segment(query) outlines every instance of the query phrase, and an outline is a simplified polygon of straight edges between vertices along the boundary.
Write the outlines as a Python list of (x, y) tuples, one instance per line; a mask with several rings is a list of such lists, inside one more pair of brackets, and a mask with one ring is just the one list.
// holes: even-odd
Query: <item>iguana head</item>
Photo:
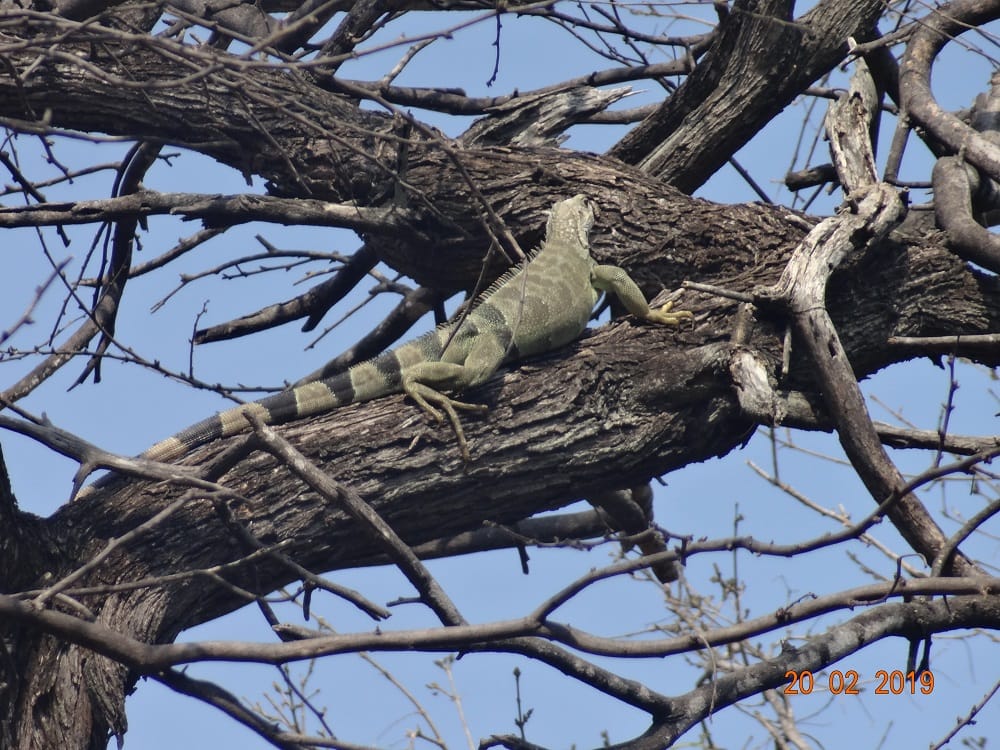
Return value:
[(589, 233), (594, 221), (594, 211), (590, 203), (584, 195), (579, 194), (571, 198), (556, 203), (550, 211), (546, 229), (546, 242), (560, 242), (579, 248), (583, 254), (587, 254), (589, 250)]

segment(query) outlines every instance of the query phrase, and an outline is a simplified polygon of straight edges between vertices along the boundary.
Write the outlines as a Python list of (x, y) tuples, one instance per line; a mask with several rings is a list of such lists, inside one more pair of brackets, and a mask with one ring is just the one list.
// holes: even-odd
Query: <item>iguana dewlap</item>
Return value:
[(651, 322), (673, 325), (693, 316), (689, 311), (670, 311), (670, 305), (651, 311), (643, 294), (624, 270), (615, 266), (595, 264), (589, 253), (589, 233), (594, 221), (593, 209), (584, 196), (578, 195), (555, 204), (548, 219), (544, 242), (525, 264), (504, 274), (481, 296), (466, 316), (330, 378), (308, 384), (216, 414), (149, 448), (141, 457), (167, 463), (210, 441), (249, 431), (250, 427), (244, 413), (253, 410), (265, 424), (281, 424), (394, 393), (404, 392), (440, 423), (443, 410), (449, 417), (464, 457), (469, 460), (468, 447), (455, 409), (486, 411), (486, 407), (450, 399), (444, 392), (458, 392), (485, 382), (506, 361), (553, 350), (573, 341), (583, 332), (602, 291), (613, 292), (632, 315)]

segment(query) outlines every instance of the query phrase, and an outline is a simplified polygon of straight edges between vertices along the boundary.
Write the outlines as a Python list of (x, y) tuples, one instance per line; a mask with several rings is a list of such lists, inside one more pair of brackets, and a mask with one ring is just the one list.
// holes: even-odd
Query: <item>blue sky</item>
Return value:
[[(872, 696), (876, 671), (903, 668), (907, 644), (887, 641), (835, 666), (858, 671), (868, 692), (857, 698), (816, 694), (791, 701), (801, 729), (833, 747), (859, 741), (866, 747), (912, 747), (942, 736), (995, 681), (996, 646), (986, 637), (962, 639), (945, 635), (934, 640), (935, 692), (929, 696)], [(259, 233), (281, 247), (352, 251), (358, 240), (347, 231), (246, 225), (235, 229), (164, 271), (131, 282), (120, 320), (119, 336), (145, 356), (185, 370), (194, 317), (207, 306), (202, 325), (228, 320), (305, 289), (294, 273), (268, 274), (233, 282), (210, 279), (184, 287), (154, 314), (149, 307), (173, 289), (181, 273), (194, 273), (259, 248), (253, 236)], [(467, 656), (451, 665), (471, 738), (515, 731), (514, 666), (520, 668), (523, 705), (535, 711), (527, 725), (527, 740), (551, 747), (589, 747), (630, 738), (647, 727), (645, 715), (616, 704), (541, 665), (504, 656)], [(657, 491), (656, 519), (673, 532), (711, 538), (730, 536), (738, 513), (740, 532), (787, 543), (837, 528), (756, 477), (747, 462), (773, 469), (772, 445), (762, 432), (742, 451), (671, 474)], [(108, 449), (133, 454), (226, 404), (135, 367), (106, 363), (103, 383), (66, 391), (83, 362), (67, 367), (21, 405)], [(568, 34), (532, 19), (505, 18), (499, 78), (492, 88), (485, 87), (493, 69), (493, 21), (462, 30), (419, 54), (399, 83), (460, 86), (473, 96), (536, 88), (606, 64), (587, 62)], [(522, 575), (514, 551), (431, 563), (431, 569), (472, 622), (519, 615), (588, 570), (611, 562), (617, 549), (610, 544), (587, 552), (532, 550), (530, 576)], [(243, 341), (214, 344), (195, 351), (197, 373), (208, 381), (275, 387), (311, 371), (354, 341), (392, 302), (378, 299), (311, 350), (305, 348), (315, 338), (292, 325)], [(423, 744), (406, 733), (420, 723), (410, 702), (365, 660), (347, 655), (318, 664), (310, 682), (340, 739), (391, 748)], [(788, 561), (726, 555), (694, 559), (685, 571), (692, 590), (718, 596), (717, 576), (738, 572), (745, 585), (740, 604), (757, 616), (810, 593), (823, 594), (872, 581), (840, 548)], [(268, 746), (220, 714), (145, 680), (128, 703), (127, 748)], [(560, 613), (561, 619), (604, 635), (626, 634), (676, 622), (657, 587), (647, 582), (618, 580), (595, 587)], [(816, 455), (778, 450), (781, 478), (826, 507), (843, 507), (858, 519), (873, 505), (829, 436), (796, 434), (793, 441)], [(45, 516), (66, 500), (75, 465), (16, 435), (0, 437), (22, 508)], [(948, 373), (925, 361), (886, 370), (866, 383), (864, 389), (923, 428), (935, 428), (948, 385)], [(374, 655), (423, 703), (452, 749), (467, 742), (458, 708), (433, 682), (450, 691), (447, 674), (430, 656)], [(796, 103), (739, 155), (740, 161), (781, 202), (788, 196), (777, 183), (787, 169), (806, 105)], [(19, 315), (48, 269), (32, 232), (8, 232), (7, 254), (16, 263), (0, 295), (0, 328)], [(243, 177), (196, 155), (185, 154), (151, 172), (146, 187), (164, 191), (245, 192)], [(995, 433), (996, 397), (991, 373), (963, 364), (952, 430), (973, 435)], [(988, 83), (988, 62), (966, 51), (940, 66), (935, 79), (946, 107), (966, 106)], [(767, 707), (751, 701), (715, 716), (706, 729), (721, 747), (771, 745), (753, 714), (769, 714)], [(597, 659), (666, 693), (687, 692), (699, 675), (699, 667), (676, 658), (625, 664)], [(191, 666), (189, 674), (215, 680), (252, 703), (278, 678), (273, 668), (216, 664)], [(260, 616), (251, 608), (187, 632), (182, 638), (274, 640)], [(412, 594), (409, 587), (393, 569), (338, 572), (333, 578), (381, 603)], [(154, 218), (139, 260), (151, 259), (197, 228), (168, 218)], [(731, 168), (722, 169), (698, 194), (724, 203), (757, 199)], [(928, 490), (928, 504), (967, 518), (984, 500), (957, 486)], [(76, 166), (121, 155), (125, 148), (59, 141), (56, 154)], [(342, 632), (373, 627), (344, 605), (317, 596), (313, 610)], [(566, 147), (602, 153), (625, 129), (587, 126), (576, 130)], [(61, 290), (51, 290), (35, 315), (36, 326), (20, 331), (12, 343), (24, 347), (41, 338), (61, 300)], [(112, 174), (80, 179), (70, 190), (50, 190), (49, 199), (106, 197)], [(378, 77), (398, 58), (401, 48), (363, 59), (342, 73), (360, 78)], [(417, 26), (390, 27), (384, 40), (457, 22), (458, 15), (417, 14)], [(82, 259), (94, 229), (73, 230), (74, 245), (66, 249), (48, 233), (54, 257)], [(431, 625), (421, 607), (399, 606), (383, 629)], [(847, 550), (882, 576), (892, 577), (894, 565), (880, 554), (857, 543)], [(997, 736), (999, 712), (988, 710), (965, 736)], [(788, 629), (792, 643), (845, 617), (840, 615)], [(906, 176), (925, 180), (929, 168), (913, 143)], [(997, 561), (996, 540), (977, 538), (970, 548), (982, 559)], [(642, 83), (643, 90), (620, 104), (629, 107), (661, 98), (653, 83)], [(0, 359), (4, 384), (12, 383), (31, 364)], [(896, 453), (905, 471), (920, 471), (930, 459), (925, 455)], [(428, 116), (426, 120), (455, 136), (468, 122)], [(905, 547), (885, 523), (872, 533), (895, 550)], [(23, 160), (37, 159), (31, 139), (22, 137), (16, 146)], [(774, 636), (756, 643), (764, 653), (775, 653)], [(691, 5), (681, 11), (711, 16), (712, 7)], [(734, 617), (732, 602), (724, 602), (720, 619)], [(302, 620), (297, 609), (282, 610), (291, 623)], [(882, 406), (872, 405), (874, 417), (890, 421)], [(667, 30), (666, 19), (648, 20), (659, 31)], [(840, 199), (836, 194), (822, 204), (827, 211)], [(826, 107), (817, 107), (813, 127)]]

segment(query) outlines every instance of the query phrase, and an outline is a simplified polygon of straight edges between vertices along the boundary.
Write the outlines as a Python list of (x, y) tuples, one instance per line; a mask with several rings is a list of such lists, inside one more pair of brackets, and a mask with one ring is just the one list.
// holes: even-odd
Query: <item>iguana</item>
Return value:
[(442, 409), (452, 424), (463, 457), (469, 461), (469, 449), (455, 409), (485, 411), (487, 407), (455, 400), (443, 393), (461, 391), (487, 381), (504, 362), (553, 350), (574, 340), (583, 332), (602, 291), (614, 292), (630, 313), (644, 320), (673, 326), (694, 316), (688, 311), (671, 311), (671, 303), (652, 311), (638, 286), (621, 267), (595, 264), (589, 253), (589, 233), (594, 221), (593, 208), (582, 194), (556, 203), (549, 215), (543, 244), (525, 263), (503, 274), (478, 300), (463, 319), (448, 323), (414, 340), (354, 366), (343, 373), (218, 413), (150, 447), (140, 457), (168, 463), (197, 447), (217, 439), (249, 431), (250, 426), (243, 413), (253, 410), (265, 424), (280, 424), (402, 391), (439, 423), (443, 422)]

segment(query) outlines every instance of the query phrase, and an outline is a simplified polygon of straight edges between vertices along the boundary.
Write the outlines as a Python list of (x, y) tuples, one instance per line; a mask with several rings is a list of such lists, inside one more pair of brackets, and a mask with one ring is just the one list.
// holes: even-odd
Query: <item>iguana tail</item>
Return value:
[(141, 454), (142, 458), (171, 463), (195, 448), (221, 438), (248, 432), (251, 427), (244, 413), (253, 412), (267, 425), (286, 423), (355, 403), (359, 403), (402, 391), (401, 370), (416, 363), (437, 361), (441, 355), (442, 347), (448, 336), (448, 330), (442, 328), (364, 362), (330, 378), (310, 383), (213, 415), (154, 445)]

